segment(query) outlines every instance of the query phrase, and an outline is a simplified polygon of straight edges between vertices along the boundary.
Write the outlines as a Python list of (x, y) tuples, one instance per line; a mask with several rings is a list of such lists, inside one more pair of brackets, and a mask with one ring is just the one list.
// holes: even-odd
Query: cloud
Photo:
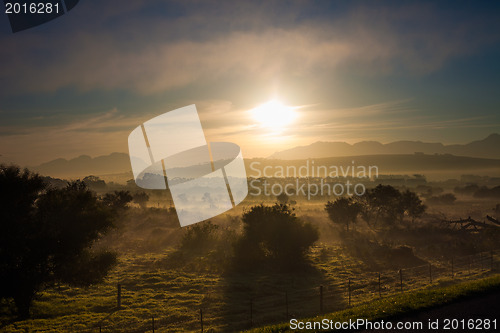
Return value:
[(61, 125), (49, 126), (45, 125), (29, 127), (21, 126), (10, 126), (6, 128), (0, 127), (0, 132), (7, 134), (0, 136), (0, 145), (2, 148), (2, 161), (12, 161), (25, 165), (34, 165), (63, 156), (68, 157), (76, 157), (83, 154), (101, 155), (116, 151), (123, 152), (127, 151), (127, 137), (131, 130), (141, 122), (140, 118), (133, 118), (122, 116), (116, 108), (96, 115), (75, 117), (71, 121)]
[[(267, 81), (283, 76), (310, 78), (329, 76), (348, 68), (364, 75), (386, 75), (400, 71), (408, 75), (422, 75), (439, 69), (451, 58), (470, 54), (492, 41), (490, 35), (474, 35), (484, 26), (474, 20), (458, 22), (447, 21), (445, 29), (438, 12), (428, 5), (388, 8), (356, 7), (334, 20), (296, 20), (300, 9), (297, 5), (282, 9), (283, 14), (273, 23), (271, 14), (264, 11), (270, 5), (245, 5), (246, 14), (225, 3), (218, 11), (200, 12), (196, 5), (191, 4), (183, 15), (171, 18), (152, 17), (146, 4), (125, 7), (125, 13), (139, 13), (128, 20), (108, 9), (95, 20), (101, 30), (77, 30), (75, 23), (69, 31), (49, 36), (33, 34), (6, 38), (1, 42), (6, 46), (0, 53), (2, 68), (0, 79), (10, 83), (7, 89), (16, 92), (48, 92), (70, 86), (84, 90), (103, 89), (123, 89), (145, 94), (152, 94), (197, 84), (206, 85), (229, 80), (246, 80)], [(116, 29), (105, 20), (118, 20)]]

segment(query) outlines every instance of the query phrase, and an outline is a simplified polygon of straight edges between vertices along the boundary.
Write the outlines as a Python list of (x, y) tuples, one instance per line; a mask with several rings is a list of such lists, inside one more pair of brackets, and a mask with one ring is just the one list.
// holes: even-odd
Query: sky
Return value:
[[(370, 140), (384, 143), (401, 140), (418, 140), (426, 142), (461, 143), (482, 139), (492, 133), (500, 133), (500, 3), (496, 1), (245, 1), (149, 1), (82, 0), (75, 8), (63, 16), (40, 26), (12, 34), (6, 14), (0, 14), (0, 161), (32, 166), (57, 158), (72, 158), (85, 154), (93, 157), (127, 150), (127, 136), (139, 124), (165, 112), (192, 104), (196, 105), (208, 141), (230, 141), (241, 146), (244, 157), (266, 157), (277, 151), (321, 141), (344, 141), (349, 143)], [(269, 127), (255, 117), (251, 110), (271, 100), (278, 101), (294, 113), (292, 122)]]

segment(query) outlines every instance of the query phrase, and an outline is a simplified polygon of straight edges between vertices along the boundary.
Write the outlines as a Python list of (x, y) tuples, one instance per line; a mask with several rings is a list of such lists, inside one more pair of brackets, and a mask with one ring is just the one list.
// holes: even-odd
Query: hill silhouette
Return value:
[[(260, 162), (261, 166), (270, 165), (303, 165), (305, 160), (314, 158), (317, 164), (330, 165), (351, 165), (352, 161), (364, 165), (376, 165), (380, 167), (382, 173), (395, 172), (406, 172), (457, 171), (472, 172), (476, 170), (500, 170), (500, 135), (493, 134), (482, 140), (463, 145), (444, 145), (440, 143), (425, 143), (417, 141), (401, 141), (385, 144), (373, 141), (365, 141), (351, 145), (344, 142), (318, 142), (307, 146), (297, 147), (274, 154), (267, 158), (244, 159), (249, 173), (249, 167), (252, 162)], [(62, 178), (82, 178), (89, 175), (106, 176), (114, 181), (123, 182), (132, 178), (130, 162), (128, 154), (115, 152), (108, 155), (93, 157), (83, 155), (69, 160), (60, 158), (31, 168), (43, 175)]]
[(460, 156), (495, 159), (500, 159), (500, 134), (494, 133), (482, 140), (475, 141), (462, 145), (457, 144), (451, 145), (445, 145), (441, 143), (427, 143), (419, 141), (400, 141), (384, 144), (374, 141), (363, 141), (352, 145), (345, 142), (318, 142), (305, 146), (301, 146), (274, 153), (268, 158), (275, 159), (292, 160), (296, 159), (319, 158), (349, 156), (376, 155), (411, 154), (415, 153), (434, 154), (448, 154)]
[(61, 158), (50, 161), (31, 168), (43, 175), (65, 178), (74, 178), (83, 177), (89, 175), (103, 175), (110, 174), (131, 173), (131, 168), (129, 156), (127, 153), (119, 153), (115, 152), (108, 155), (99, 156), (94, 158), (87, 155), (83, 155), (69, 160)]

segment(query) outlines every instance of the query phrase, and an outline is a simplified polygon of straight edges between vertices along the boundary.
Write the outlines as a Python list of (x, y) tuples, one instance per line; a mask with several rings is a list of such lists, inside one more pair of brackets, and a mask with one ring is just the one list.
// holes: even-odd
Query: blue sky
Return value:
[[(190, 104), (196, 104), (209, 141), (232, 141), (241, 146), (246, 157), (268, 156), (275, 151), (319, 141), (344, 141), (352, 143), (363, 140), (391, 141), (410, 140), (450, 143), (466, 143), (500, 131), (500, 4), (495, 1), (442, 1), (438, 2), (382, 1), (255, 1), (241, 2), (219, 1), (83, 1), (68, 14), (41, 26), (12, 35), (6, 15), (0, 16), (0, 160), (32, 165), (59, 157), (70, 158), (83, 154), (94, 156), (127, 151), (127, 135), (139, 124), (161, 113)], [(299, 119), (285, 128), (278, 134), (268, 133), (255, 122), (248, 110), (275, 97), (287, 105), (298, 107)]]

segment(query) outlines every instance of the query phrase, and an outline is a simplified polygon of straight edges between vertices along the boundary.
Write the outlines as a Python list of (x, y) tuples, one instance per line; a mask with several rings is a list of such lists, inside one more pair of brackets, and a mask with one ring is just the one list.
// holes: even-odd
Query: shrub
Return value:
[(244, 267), (250, 264), (269, 262), (274, 263), (284, 268), (292, 268), (297, 264), (304, 261), (305, 255), (314, 242), (318, 240), (319, 234), (316, 228), (309, 223), (303, 222), (295, 215), (288, 205), (276, 204), (272, 206), (264, 206), (263, 204), (251, 207), (248, 211), (244, 213), (242, 219), (244, 226), (243, 234), (238, 240), (235, 245), (235, 259), (237, 263)]
[(451, 193), (447, 193), (439, 196), (434, 196), (427, 199), (426, 202), (430, 204), (436, 204), (449, 205), (453, 204), (456, 200), (456, 196), (455, 195)]
[(219, 227), (215, 225), (210, 221), (205, 222), (197, 223), (193, 225), (186, 227), (186, 230), (182, 237), (180, 246), (180, 250), (192, 253), (199, 254), (209, 250), (216, 243), (218, 239), (218, 234), (217, 232)]

